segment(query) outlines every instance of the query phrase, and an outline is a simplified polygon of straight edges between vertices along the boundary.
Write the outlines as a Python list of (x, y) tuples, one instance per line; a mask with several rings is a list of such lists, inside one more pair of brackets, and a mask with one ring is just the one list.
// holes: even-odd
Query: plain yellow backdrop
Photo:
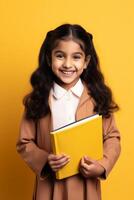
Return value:
[(116, 115), (116, 120), (122, 136), (122, 152), (119, 160), (106, 181), (102, 181), (102, 192), (103, 200), (120, 200), (133, 199), (134, 193), (133, 185), (134, 175), (134, 121), (133, 116), (134, 112), (134, 83), (133, 79), (134, 73), (134, 57), (133, 53), (134, 41), (134, 4), (133, 0), (113, 0), (109, 1), (105, 0), (85, 0), (81, 1), (75, 0), (37, 0), (25, 0), (21, 1), (15, 0), (10, 1), (1, 0), (0, 3), (0, 199), (5, 200), (30, 200), (32, 195), (34, 175), (33, 173), (20, 158), (16, 151), (15, 145), (18, 136), (20, 120), (23, 108), (22, 103), (22, 98), (30, 89), (29, 79), (32, 72), (37, 65), (37, 61), (39, 49), (47, 31), (56, 27), (63, 23), (76, 23), (80, 24), (93, 34), (94, 38), (94, 43), (100, 59), (101, 67), (106, 79), (107, 84), (112, 88), (115, 100), (119, 105), (121, 109)]

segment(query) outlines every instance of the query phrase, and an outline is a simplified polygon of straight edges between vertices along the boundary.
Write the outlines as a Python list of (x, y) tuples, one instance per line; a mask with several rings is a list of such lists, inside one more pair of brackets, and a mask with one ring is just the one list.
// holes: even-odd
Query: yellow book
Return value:
[(86, 155), (94, 159), (101, 159), (103, 154), (102, 130), (102, 116), (96, 114), (78, 121), (63, 127), (54, 131), (50, 133), (52, 148), (54, 154), (59, 154), (64, 153), (70, 156), (71, 159), (69, 163), (68, 163), (62, 168), (56, 172), (56, 178), (58, 179), (62, 179), (76, 174), (79, 173), (79, 163), (81, 159), (84, 155)]

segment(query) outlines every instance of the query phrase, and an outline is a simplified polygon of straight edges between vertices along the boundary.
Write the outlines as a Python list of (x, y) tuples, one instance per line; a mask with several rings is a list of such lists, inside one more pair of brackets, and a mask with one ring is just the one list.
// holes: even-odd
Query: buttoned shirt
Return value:
[(73, 122), (75, 122), (75, 115), (78, 104), (82, 93), (84, 88), (84, 87), (82, 82), (80, 78), (75, 85), (73, 87), (68, 90), (65, 89), (56, 83), (54, 83), (54, 85), (52, 89), (51, 90), (51, 108), (53, 123), (53, 130), (55, 130)]

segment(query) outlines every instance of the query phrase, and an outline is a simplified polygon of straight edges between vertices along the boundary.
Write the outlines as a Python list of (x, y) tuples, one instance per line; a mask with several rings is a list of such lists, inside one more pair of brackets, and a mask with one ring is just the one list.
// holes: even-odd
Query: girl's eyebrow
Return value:
[[(57, 54), (55, 53), (66, 53), (64, 51), (60, 50), (57, 50), (53, 53)], [(83, 55), (83, 53), (81, 52), (75, 52), (72, 54), (78, 54)]]

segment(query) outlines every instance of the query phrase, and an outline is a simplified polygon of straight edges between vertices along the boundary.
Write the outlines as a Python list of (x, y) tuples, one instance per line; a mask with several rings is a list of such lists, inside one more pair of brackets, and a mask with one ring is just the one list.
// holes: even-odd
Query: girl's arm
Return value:
[(26, 120), (25, 115), (26, 114), (24, 114), (21, 121), (20, 126), (20, 133), (19, 138), (16, 145), (18, 153), (20, 153), (20, 154), (23, 159), (34, 172), (41, 178), (41, 173), (43, 168), (47, 162), (49, 153), (43, 149), (39, 148), (36, 144), (36, 131), (35, 122), (34, 124), (33, 120)]
[(113, 114), (108, 118), (104, 118), (103, 121), (103, 154), (103, 159), (102, 159), (98, 161), (100, 165), (104, 167), (105, 171), (105, 178), (107, 177), (117, 160), (120, 154), (121, 149), (120, 142), (120, 134), (118, 129), (117, 128), (115, 121), (114, 115)]

